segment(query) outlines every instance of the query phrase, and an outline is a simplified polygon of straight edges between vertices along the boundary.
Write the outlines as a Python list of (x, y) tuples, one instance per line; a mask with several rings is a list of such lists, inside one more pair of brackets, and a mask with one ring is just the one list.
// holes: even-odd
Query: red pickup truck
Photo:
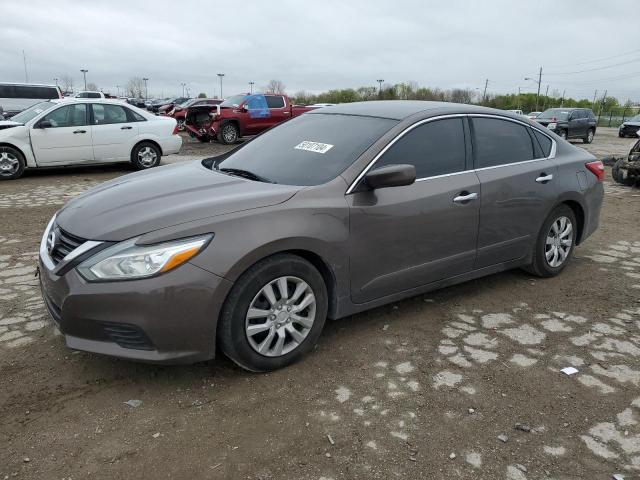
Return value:
[(296, 105), (292, 105), (287, 95), (269, 94), (240, 94), (228, 98), (218, 106), (189, 107), (185, 120), (185, 125), (190, 135), (204, 142), (214, 139), (224, 144), (233, 144), (241, 137), (249, 135), (255, 135), (277, 124), (316, 108)]

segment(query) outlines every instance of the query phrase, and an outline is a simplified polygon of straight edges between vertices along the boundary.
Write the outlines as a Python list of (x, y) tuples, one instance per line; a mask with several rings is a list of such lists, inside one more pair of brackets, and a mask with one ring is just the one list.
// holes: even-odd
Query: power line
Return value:
[(640, 52), (640, 48), (639, 50), (634, 50), (619, 54), (611, 56), (606, 57), (602, 57), (597, 59), (581, 62), (571, 64), (557, 65), (551, 65), (552, 68), (557, 67), (576, 66), (599, 62), (600, 61), (623, 57), (632, 54)]
[(582, 70), (570, 72), (563, 72), (549, 73), (545, 72), (545, 75), (567, 75), (574, 74), (583, 73), (606, 69), (637, 62), (640, 61), (640, 57), (632, 60), (627, 61), (609, 65)]

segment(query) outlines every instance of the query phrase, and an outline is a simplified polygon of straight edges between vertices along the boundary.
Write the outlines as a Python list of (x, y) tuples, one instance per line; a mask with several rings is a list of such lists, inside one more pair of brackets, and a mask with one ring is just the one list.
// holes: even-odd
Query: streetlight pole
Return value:
[(483, 98), (482, 103), (484, 104), (486, 100), (486, 95), (488, 84), (489, 79), (486, 79), (483, 94)]
[(120, 85), (116, 85), (117, 91), (117, 96), (120, 97), (120, 90), (121, 86)]
[(150, 78), (143, 78), (143, 79), (145, 86), (145, 101), (148, 101), (148, 92), (147, 83), (149, 79)]
[(182, 89), (182, 94), (184, 98), (185, 95), (185, 91), (186, 83), (182, 82), (184, 83), (181, 83)]
[(247, 82), (249, 83), (250, 89), (250, 94), (252, 94), (252, 92), (253, 86), (255, 82), (251, 81)]
[(220, 98), (223, 99), (223, 94), (222, 85), (223, 77), (226, 75), (223, 73), (218, 73), (217, 75), (220, 79)]
[(83, 73), (84, 81), (84, 89), (86, 92), (87, 88), (86, 73), (88, 73), (88, 70), (86, 69), (83, 69), (79, 70)]
[(58, 78), (53, 78), (54, 81), (57, 87), (58, 87)]
[(529, 77), (525, 77), (525, 80), (530, 80), (536, 82), (538, 86), (536, 97), (536, 102), (535, 111), (538, 111), (539, 99), (541, 84), (542, 67), (540, 67), (538, 81), (534, 78)]
[(379, 96), (381, 96), (381, 91), (382, 85), (384, 81), (384, 79), (379, 79), (375, 80), (379, 83)]

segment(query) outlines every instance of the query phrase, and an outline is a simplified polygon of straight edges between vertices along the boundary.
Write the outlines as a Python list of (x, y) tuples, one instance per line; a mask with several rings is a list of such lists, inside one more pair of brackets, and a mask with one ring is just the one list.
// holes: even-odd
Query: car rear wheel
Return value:
[(141, 170), (152, 168), (157, 166), (160, 164), (161, 156), (161, 151), (156, 145), (150, 142), (142, 142), (134, 147), (132, 151), (131, 160), (136, 169)]
[(185, 129), (185, 123), (184, 119), (178, 119), (177, 122), (177, 129), (180, 131), (184, 131)]
[(593, 129), (589, 129), (587, 133), (586, 137), (583, 138), (583, 143), (588, 144), (592, 143), (594, 136), (594, 131)]
[(263, 260), (251, 267), (238, 279), (225, 302), (218, 327), (218, 342), (223, 352), (242, 368), (256, 372), (272, 371), (289, 365), (311, 350), (318, 340), (326, 319), (328, 304), (327, 290), (323, 278), (315, 267), (301, 257), (288, 254), (278, 254)]
[(566, 140), (567, 138), (567, 131), (565, 130), (561, 130), (558, 134), (560, 137)]
[(554, 209), (545, 221), (538, 236), (533, 254), (532, 263), (525, 269), (538, 277), (552, 277), (557, 275), (563, 270), (570, 260), (576, 240), (577, 224), (575, 215), (572, 209), (566, 205), (560, 205)]
[(612, 176), (615, 182), (627, 186), (633, 186), (635, 183), (635, 179), (629, 177), (626, 169), (621, 168), (625, 160), (621, 158), (622, 159), (618, 159), (612, 168)]
[(23, 173), (25, 169), (26, 163), (24, 158), (20, 151), (11, 147), (2, 146), (4, 147), (0, 147), (0, 180), (10, 180), (19, 178)]
[(239, 131), (237, 126), (233, 123), (229, 122), (230, 123), (223, 124), (220, 130), (219, 138), (221, 143), (226, 144), (232, 144), (236, 142), (239, 138)]

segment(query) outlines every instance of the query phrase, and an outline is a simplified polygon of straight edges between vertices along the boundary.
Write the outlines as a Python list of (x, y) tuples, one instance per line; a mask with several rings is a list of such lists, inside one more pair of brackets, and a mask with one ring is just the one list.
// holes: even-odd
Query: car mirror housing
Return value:
[(414, 165), (404, 164), (400, 164), (398, 165), (391, 165), (378, 168), (367, 173), (364, 178), (364, 182), (369, 188), (374, 189), (412, 185), (416, 180), (416, 171)]
[(46, 120), (41, 120), (43, 121), (38, 122), (37, 127), (43, 129), (50, 128), (52, 127), (52, 123), (50, 121)]

